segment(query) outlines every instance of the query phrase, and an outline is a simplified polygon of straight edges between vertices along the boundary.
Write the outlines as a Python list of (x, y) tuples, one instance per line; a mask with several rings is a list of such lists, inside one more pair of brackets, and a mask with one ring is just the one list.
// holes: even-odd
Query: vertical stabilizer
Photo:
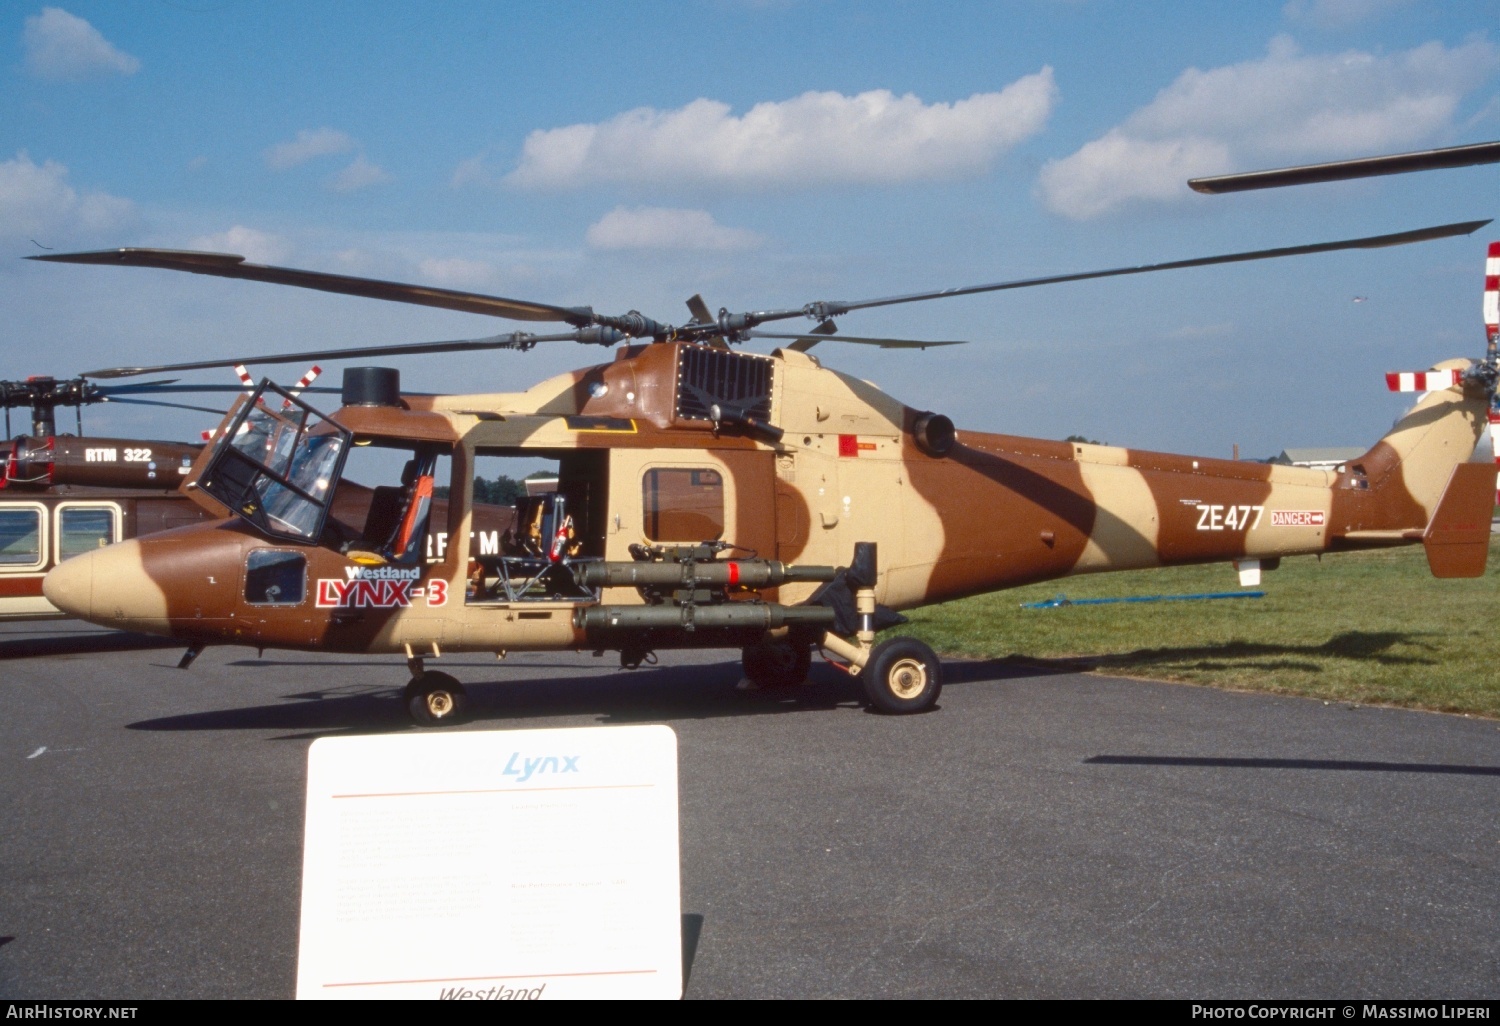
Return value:
[(1485, 572), (1496, 488), (1496, 466), (1488, 462), (1467, 462), (1454, 466), (1449, 482), (1422, 537), (1423, 544), (1432, 574), (1439, 578), (1480, 577)]
[(1460, 382), (1425, 394), (1358, 463), (1368, 476), (1370, 489), (1381, 497), (1381, 505), (1397, 516), (1388, 527), (1425, 528), (1432, 519), (1449, 486), (1455, 467), (1469, 462), (1488, 423), (1489, 400), (1482, 387), (1461, 377), (1471, 365), (1468, 360), (1453, 360), (1438, 364), (1434, 371), (1459, 371)]

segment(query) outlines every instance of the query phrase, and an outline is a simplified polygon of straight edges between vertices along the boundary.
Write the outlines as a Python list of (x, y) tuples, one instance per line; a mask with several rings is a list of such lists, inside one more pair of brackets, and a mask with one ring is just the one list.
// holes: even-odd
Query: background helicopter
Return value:
[[(860, 675), (872, 705), (890, 713), (931, 709), (942, 687), (938, 658), (919, 641), (876, 634), (901, 622), (900, 609), (1079, 572), (1236, 560), (1247, 582), (1286, 555), (1422, 542), (1437, 576), (1471, 576), (1484, 570), (1494, 465), (1470, 463), (1496, 385), (1496, 356), (1441, 365), (1447, 380), (1359, 461), (1331, 473), (957, 431), (946, 415), (908, 408), (866, 383), (825, 369), (805, 350), (831, 338), (881, 345), (924, 346), (920, 340), (837, 336), (835, 317), (863, 309), (1039, 285), (1354, 248), (1376, 248), (1469, 233), (1488, 222), (1469, 222), (1389, 235), (853, 301), (714, 315), (695, 296), (689, 322), (676, 327), (651, 318), (248, 263), (234, 255), (139, 249), (47, 256), (48, 261), (166, 268), (570, 325), (571, 331), (320, 352), (318, 358), (473, 349), (528, 349), (551, 340), (624, 346), (613, 363), (559, 376), (520, 393), (420, 397), (401, 394), (396, 372), (376, 367), (346, 371), (343, 408), (330, 418), (267, 382), (235, 408), (216, 442), (197, 461), (184, 489), (207, 509), (239, 518), (170, 532), (72, 560), (48, 576), (45, 593), (59, 606), (96, 622), (180, 637), (194, 653), (211, 643), (405, 653), (412, 673), (408, 704), (419, 723), (461, 720), (466, 696), (455, 679), (424, 667), (445, 650), (616, 649), (629, 667), (668, 647), (741, 647), (749, 679), (768, 685), (802, 680), (815, 645)], [(424, 551), (436, 487), (451, 480), (447, 535), (472, 531), (471, 483), (478, 460), (534, 454), (560, 461), (558, 491), (521, 506), (499, 552)], [(363, 524), (338, 517), (336, 506), (346, 459), (358, 448), (390, 448), (408, 456), (399, 485), (386, 485)], [(768, 357), (733, 352), (730, 344), (760, 337), (794, 342)], [(90, 372), (99, 378), (207, 367), (200, 362)], [(816, 325), (805, 333), (761, 332), (759, 325), (805, 317)], [(261, 364), (309, 357), (306, 353), (255, 357)]]
[[(0, 405), (5, 411), (5, 448), (0, 451), (0, 619), (38, 619), (64, 616), (42, 595), (42, 581), (47, 571), (68, 557), (125, 539), (207, 519), (209, 514), (185, 499), (178, 490), (203, 444), (83, 435), (82, 406), (105, 402), (167, 406), (222, 416), (223, 411), (159, 398), (195, 392), (239, 391), (231, 386), (185, 386), (175, 380), (102, 386), (81, 377), (66, 379), (38, 376), (21, 381), (0, 381)], [(75, 409), (77, 434), (59, 434), (55, 420), (58, 407)], [(29, 410), (29, 433), (11, 436), (11, 409)]]

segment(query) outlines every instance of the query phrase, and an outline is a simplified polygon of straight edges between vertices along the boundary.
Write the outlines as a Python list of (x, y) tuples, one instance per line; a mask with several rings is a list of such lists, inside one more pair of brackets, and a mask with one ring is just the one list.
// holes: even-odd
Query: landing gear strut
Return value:
[(431, 727), (446, 726), (465, 721), (468, 713), (468, 699), (464, 687), (452, 676), (438, 671), (424, 671), (415, 676), (405, 689), (404, 696), (409, 714), (418, 725)]
[(876, 556), (874, 543), (856, 543), (854, 560), (848, 572), (855, 587), (853, 595), (858, 622), (853, 642), (830, 630), (819, 643), (823, 649), (848, 661), (850, 671), (860, 677), (867, 697), (876, 711), (891, 714), (907, 714), (925, 712), (935, 706), (941, 690), (941, 665), (935, 653), (925, 644), (913, 638), (899, 636), (876, 642)]

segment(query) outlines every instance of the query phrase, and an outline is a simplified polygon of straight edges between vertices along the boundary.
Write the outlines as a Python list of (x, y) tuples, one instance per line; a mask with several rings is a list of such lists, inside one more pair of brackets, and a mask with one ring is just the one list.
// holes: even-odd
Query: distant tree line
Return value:
[[(512, 505), (527, 494), (524, 483), (504, 475), (499, 475), (496, 479), (490, 480), (476, 476), (473, 485), (473, 502), (504, 506)], [(434, 496), (438, 498), (447, 498), (450, 492), (449, 486), (440, 486), (433, 489)]]

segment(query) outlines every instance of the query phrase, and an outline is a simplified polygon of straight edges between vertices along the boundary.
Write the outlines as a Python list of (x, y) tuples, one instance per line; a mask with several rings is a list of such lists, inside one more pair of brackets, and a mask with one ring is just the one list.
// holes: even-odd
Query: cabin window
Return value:
[(720, 471), (710, 468), (653, 468), (647, 470), (643, 478), (644, 531), (648, 539), (654, 541), (695, 542), (716, 540), (722, 536), (725, 523), (723, 481)]
[(246, 572), (245, 597), (247, 602), (254, 605), (291, 605), (301, 603), (305, 594), (306, 570), (306, 557), (299, 552), (259, 549), (249, 553)]
[(0, 510), (0, 569), (38, 566), (42, 563), (41, 540), (42, 510), (34, 508)]
[(115, 508), (106, 506), (86, 506), (82, 507), (63, 507), (59, 512), (59, 528), (58, 543), (60, 560), (93, 551), (113, 543), (119, 539), (119, 513)]

